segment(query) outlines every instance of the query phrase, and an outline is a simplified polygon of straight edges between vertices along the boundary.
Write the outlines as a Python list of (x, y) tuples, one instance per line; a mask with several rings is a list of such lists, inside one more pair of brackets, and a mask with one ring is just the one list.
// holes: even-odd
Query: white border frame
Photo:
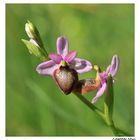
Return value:
[(1, 1), (0, 4), (0, 18), (1, 16), (0, 29), (1, 33), (0, 35), (1, 45), (0, 50), (1, 48), (0, 55), (0, 78), (1, 76), (0, 81), (0, 85), (1, 89), (0, 96), (0, 137), (1, 135), (0, 139), (4, 140), (5, 138), (4, 139), (5, 133), (5, 110), (6, 112), (5, 107), (5, 94), (6, 96), (5, 91), (5, 2)]
[[(0, 15), (1, 19), (0, 24), (0, 32), (1, 30), (0, 39), (1, 43), (0, 52), (0, 85), (1, 89), (0, 96), (0, 140), (13, 140), (17, 139), (20, 140), (24, 139), (29, 140), (36, 139), (34, 140), (47, 139), (52, 139), (56, 138), (61, 140), (64, 139), (84, 139), (86, 138), (86, 140), (111, 140), (116, 137), (7, 137), (5, 135), (5, 131), (6, 125), (5, 127), (6, 121), (5, 123), (6, 118), (5, 113), (6, 113), (5, 98), (6, 95), (5, 94), (5, 70), (6, 72), (5, 65), (6, 67), (5, 62), (5, 40), (6, 42), (5, 33), (6, 32), (5, 25), (5, 19), (6, 15), (5, 14), (5, 10), (6, 4), (11, 3), (36, 3), (60, 3), (58, 4), (63, 3), (134, 3), (135, 5), (135, 137), (130, 137), (132, 138), (136, 138), (136, 139), (140, 138), (140, 134), (139, 132), (140, 126), (139, 128), (140, 121), (139, 123), (140, 117), (139, 105), (140, 101), (139, 81), (140, 73), (140, 65), (139, 60), (140, 62), (140, 56), (139, 52), (140, 48), (140, 41), (139, 43), (140, 37), (139, 35), (140, 31), (140, 8), (138, 0), (94, 0), (95, 1), (89, 0), (44, 0), (7, 0), (5, 1), (1, 0), (0, 3)], [(127, 138), (129, 137), (124, 137)]]

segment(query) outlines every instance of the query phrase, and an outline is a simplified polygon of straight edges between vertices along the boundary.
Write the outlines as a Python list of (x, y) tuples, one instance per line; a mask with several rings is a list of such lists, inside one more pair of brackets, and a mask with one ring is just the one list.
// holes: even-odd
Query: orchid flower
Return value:
[(84, 59), (78, 58), (76, 58), (76, 53), (77, 55), (76, 51), (71, 51), (69, 52), (68, 40), (64, 37), (59, 37), (57, 40), (56, 44), (57, 48), (57, 53), (53, 53), (49, 55), (50, 60), (44, 62), (38, 65), (36, 69), (39, 74), (44, 75), (48, 75), (53, 76), (54, 71), (60, 67), (63, 62), (65, 62), (69, 67), (70, 68), (76, 70), (77, 73), (84, 73), (90, 71), (92, 68), (92, 64), (88, 61)]
[(106, 70), (106, 71), (101, 72), (97, 71), (97, 77), (96, 77), (100, 82), (100, 87), (99, 85), (98, 90), (96, 96), (92, 99), (92, 103), (95, 103), (98, 99), (98, 98), (102, 96), (105, 91), (107, 87), (108, 74), (109, 74), (113, 77), (111, 78), (114, 78), (118, 71), (119, 67), (119, 62), (120, 64), (119, 57), (116, 55), (115, 54), (112, 58), (111, 65), (108, 66)]

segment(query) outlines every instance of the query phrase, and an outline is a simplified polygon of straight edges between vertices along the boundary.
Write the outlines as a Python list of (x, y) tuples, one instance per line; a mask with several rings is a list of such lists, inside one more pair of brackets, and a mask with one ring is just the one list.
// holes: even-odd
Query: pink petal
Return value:
[(109, 73), (110, 71), (110, 65), (109, 65), (106, 70), (106, 73)]
[(68, 53), (68, 42), (67, 38), (63, 37), (59, 37), (57, 40), (57, 45), (56, 43), (57, 47), (57, 52), (58, 54), (63, 56), (64, 58)]
[(54, 70), (58, 68), (58, 64), (57, 66), (53, 60), (49, 60), (49, 61), (44, 62), (38, 65), (36, 69), (37, 72), (42, 75), (51, 75), (52, 77)]
[(94, 103), (99, 99), (97, 98), (101, 97), (106, 89), (107, 85), (106, 81), (98, 91), (96, 95), (92, 100), (92, 103)]
[(64, 60), (69, 63), (71, 63), (74, 59), (76, 56), (77, 52), (76, 51), (72, 51), (70, 52), (65, 56)]
[(100, 72), (100, 80), (101, 84), (102, 84), (107, 81), (108, 77), (108, 74), (106, 72), (102, 72), (101, 74)]
[(58, 54), (49, 54), (49, 58), (53, 60), (56, 64), (58, 64), (62, 61), (60, 60), (63, 60), (62, 56)]
[(70, 67), (74, 69), (79, 73), (84, 73), (90, 71), (92, 68), (92, 64), (88, 61), (84, 59), (76, 58), (75, 58), (73, 62), (71, 63)]
[(116, 55), (115, 54), (112, 58), (112, 59), (110, 67), (110, 73), (112, 76), (113, 78), (115, 76), (118, 71), (119, 67), (119, 65), (120, 61), (118, 56)]

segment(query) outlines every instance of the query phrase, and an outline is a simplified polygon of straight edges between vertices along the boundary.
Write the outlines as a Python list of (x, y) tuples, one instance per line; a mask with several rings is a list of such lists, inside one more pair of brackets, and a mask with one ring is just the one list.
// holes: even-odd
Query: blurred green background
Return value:
[[(115, 96), (114, 113), (113, 117), (117, 127), (126, 131), (132, 135), (134, 135), (134, 4), (97, 4), (85, 5), (75, 4), (77, 5), (69, 4), (7, 4), (6, 7), (6, 135), (9, 136), (109, 136), (113, 135), (111, 129), (107, 127), (101, 119), (78, 99), (75, 95), (71, 94), (67, 96), (63, 95), (51, 77), (48, 76), (44, 77), (39, 75), (35, 70), (36, 66), (41, 62), (37, 58), (29, 54), (27, 49), (21, 41), (21, 38), (28, 39), (24, 29), (25, 22), (26, 23), (28, 19), (36, 25), (40, 33), (46, 48), (49, 52), (56, 52), (56, 38), (63, 35), (69, 39), (70, 45), (70, 50), (77, 50), (78, 54), (78, 57), (87, 59), (100, 66), (103, 70), (109, 65), (113, 54), (118, 54), (121, 60), (120, 69), (116, 77), (116, 81), (114, 85)], [(80, 79), (94, 77), (96, 73), (92, 72), (80, 75)], [(95, 96), (96, 92), (93, 92), (84, 96), (90, 100)], [(96, 106), (103, 107), (103, 97), (97, 102)]]

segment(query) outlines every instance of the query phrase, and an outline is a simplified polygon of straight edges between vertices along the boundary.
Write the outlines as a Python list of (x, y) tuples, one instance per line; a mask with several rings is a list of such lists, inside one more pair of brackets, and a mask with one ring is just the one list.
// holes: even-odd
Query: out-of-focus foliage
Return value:
[[(111, 129), (107, 127), (101, 119), (78, 99), (72, 94), (67, 96), (63, 95), (51, 77), (46, 76), (44, 77), (39, 75), (35, 70), (36, 66), (41, 62), (37, 58), (29, 54), (27, 49), (21, 41), (22, 38), (29, 40), (25, 32), (24, 27), (25, 23), (29, 20), (36, 25), (40, 33), (46, 48), (49, 52), (54, 52), (56, 48), (56, 38), (62, 35), (65, 36), (69, 39), (70, 49), (78, 51), (78, 57), (87, 59), (95, 64), (98, 64), (104, 70), (110, 62), (113, 54), (118, 54), (121, 62), (119, 71), (114, 84), (114, 93), (115, 99), (113, 119), (118, 127), (134, 135), (134, 5), (130, 4), (96, 4), (90, 5), (78, 4), (74, 5), (62, 4), (58, 5), (52, 4), (30, 4), (26, 5), (20, 4), (7, 4), (6, 7), (6, 136), (78, 136), (106, 136), (113, 135)], [(85, 78), (90, 78), (95, 76), (95, 71), (80, 75), (80, 79)], [(93, 92), (84, 96), (90, 100), (95, 96), (96, 92)], [(98, 107), (103, 107), (103, 97), (97, 103)]]

